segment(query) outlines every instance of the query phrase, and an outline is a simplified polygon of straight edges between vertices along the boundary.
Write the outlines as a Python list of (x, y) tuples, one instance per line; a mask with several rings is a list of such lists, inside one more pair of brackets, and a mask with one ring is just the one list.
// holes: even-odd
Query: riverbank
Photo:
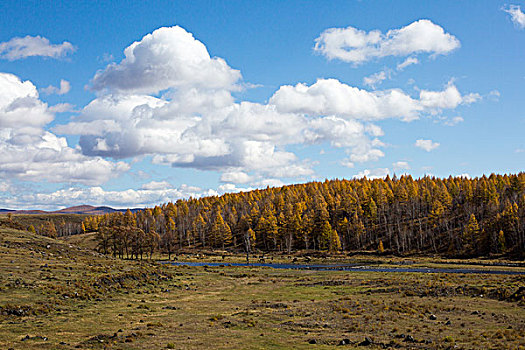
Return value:
[(507, 270), (498, 270), (458, 268), (445, 268), (411, 267), (381, 267), (373, 265), (363, 265), (353, 264), (355, 265), (327, 264), (299, 264), (267, 263), (245, 263), (205, 262), (183, 261), (160, 261), (159, 263), (177, 266), (183, 266), (204, 267), (208, 266), (219, 267), (264, 267), (276, 269), (306, 270), (311, 271), (335, 271), (358, 272), (379, 272), (402, 273), (432, 273), (475, 274), (515, 275), (525, 275), (525, 271)]

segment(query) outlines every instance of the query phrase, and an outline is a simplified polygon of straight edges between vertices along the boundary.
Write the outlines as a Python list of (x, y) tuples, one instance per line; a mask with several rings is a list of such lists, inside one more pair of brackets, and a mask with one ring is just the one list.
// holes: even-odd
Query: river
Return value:
[(438, 268), (416, 267), (385, 267), (347, 264), (343, 265), (301, 264), (271, 263), (236, 263), (214, 262), (182, 262), (184, 261), (168, 262), (162, 262), (163, 263), (178, 266), (194, 266), (225, 267), (229, 266), (242, 267), (267, 267), (277, 269), (313, 270), (322, 271), (326, 271), (330, 270), (337, 271), (362, 272), (377, 272), (412, 273), (443, 273), (466, 274), (485, 274), (508, 275), (525, 275), (525, 271), (497, 270), (487, 270), (464, 268)]

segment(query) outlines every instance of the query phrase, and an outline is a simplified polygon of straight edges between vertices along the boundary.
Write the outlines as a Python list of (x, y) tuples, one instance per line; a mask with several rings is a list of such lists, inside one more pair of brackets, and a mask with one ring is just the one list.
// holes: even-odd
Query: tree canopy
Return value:
[[(476, 178), (457, 177), (439, 178), (429, 176), (417, 179), (407, 176), (379, 179), (330, 180), (200, 198), (191, 198), (161, 205), (136, 212), (116, 213), (86, 218), (84, 225), (86, 231), (97, 231), (102, 248), (117, 255), (137, 254), (137, 239), (150, 249), (153, 245), (170, 254), (177, 249), (192, 247), (212, 249), (216, 248), (236, 250), (256, 249), (264, 251), (291, 251), (305, 249), (334, 251), (377, 250), (378, 246), (390, 253), (428, 252), (462, 256), (476, 256), (502, 252), (523, 256), (525, 248), (525, 172), (513, 175), (493, 175)], [(136, 238), (137, 234), (149, 237), (155, 233), (155, 238)], [(246, 237), (250, 237), (248, 245)]]

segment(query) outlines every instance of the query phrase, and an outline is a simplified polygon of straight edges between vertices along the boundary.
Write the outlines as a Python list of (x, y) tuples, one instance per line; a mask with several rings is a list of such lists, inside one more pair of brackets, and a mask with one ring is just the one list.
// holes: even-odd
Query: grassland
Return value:
[[(344, 342), (343, 348), (473, 349), (525, 349), (525, 275), (487, 275), (278, 270), (269, 268), (241, 267), (176, 267), (149, 262), (124, 261), (101, 255), (86, 247), (76, 246), (89, 243), (89, 237), (66, 241), (54, 240), (21, 231), (2, 229), (0, 233), (0, 349), (313, 349), (328, 349)], [(440, 266), (445, 262), (431, 259), (410, 258), (410, 264)], [(383, 257), (376, 261), (377, 265), (406, 264), (407, 259)], [(331, 259), (336, 262), (368, 260), (372, 257), (345, 257)], [(219, 255), (205, 259), (223, 262), (223, 257)], [(235, 261), (242, 257), (226, 256), (224, 261)], [(292, 257), (281, 256), (274, 259), (288, 260)], [(197, 259), (191, 255), (177, 258)], [(524, 270), (519, 267), (505, 267), (509, 269)]]

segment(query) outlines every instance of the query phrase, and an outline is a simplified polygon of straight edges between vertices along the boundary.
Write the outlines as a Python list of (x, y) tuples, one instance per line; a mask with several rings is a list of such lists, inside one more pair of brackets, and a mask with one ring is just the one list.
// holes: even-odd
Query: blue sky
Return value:
[(76, 2), (4, 1), (0, 6), (0, 123), (0, 207), (53, 209), (82, 204), (128, 207), (150, 206), (175, 199), (315, 180), (401, 174), (446, 176), (520, 172), (525, 162), (523, 87), (525, 80), (525, 2), (471, 1), (330, 1), (225, 1)]

